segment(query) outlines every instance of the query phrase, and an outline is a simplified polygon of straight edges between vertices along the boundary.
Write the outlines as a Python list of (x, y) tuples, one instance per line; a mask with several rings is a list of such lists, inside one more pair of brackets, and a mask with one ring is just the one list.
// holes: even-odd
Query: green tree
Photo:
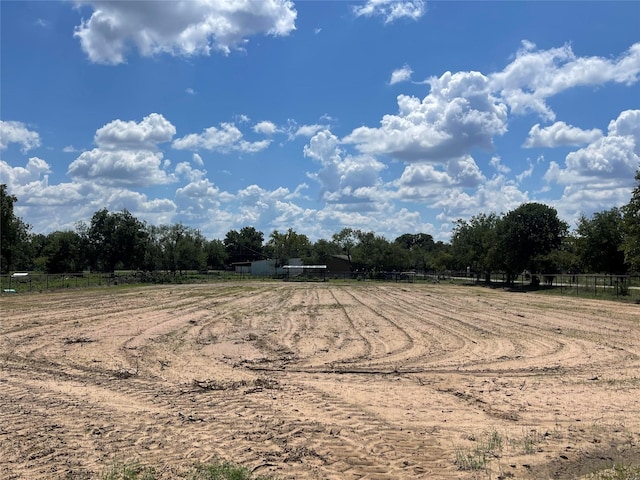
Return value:
[(398, 272), (408, 270), (410, 263), (410, 252), (403, 248), (398, 244), (394, 242), (389, 242), (385, 239), (381, 239), (384, 241), (384, 248), (382, 249), (382, 253), (380, 261), (380, 268), (385, 271), (394, 271)]
[(359, 270), (363, 270), (368, 272), (381, 269), (381, 259), (387, 243), (382, 237), (377, 237), (373, 231), (365, 232), (359, 230), (355, 232), (357, 240), (356, 245), (349, 250), (353, 252), (352, 264)]
[(190, 270), (203, 270), (206, 266), (207, 257), (205, 249), (206, 241), (197, 229), (180, 224), (164, 225), (159, 227), (156, 233), (157, 240), (159, 247), (160, 262), (161, 268), (174, 274)]
[(228, 256), (229, 262), (252, 261), (264, 258), (265, 257), (263, 244), (264, 240), (264, 236), (262, 232), (257, 231), (254, 227), (247, 226), (238, 231), (232, 230), (227, 233), (223, 242)]
[(540, 269), (545, 273), (558, 273), (562, 272), (569, 273), (576, 273), (581, 271), (581, 266), (580, 257), (578, 253), (578, 240), (575, 236), (570, 234), (563, 239), (559, 248), (553, 250), (549, 253), (541, 258), (541, 262)]
[(332, 236), (332, 240), (340, 249), (343, 254), (347, 255), (350, 264), (352, 264), (352, 250), (354, 246), (358, 243), (360, 231), (348, 227), (344, 227), (340, 232), (336, 233)]
[(265, 248), (265, 252), (276, 260), (276, 266), (281, 266), (286, 264), (290, 259), (308, 257), (311, 249), (311, 243), (306, 235), (299, 234), (289, 228), (287, 232), (281, 233), (275, 230), (270, 234), (269, 240)]
[(82, 240), (79, 234), (73, 231), (55, 231), (46, 236), (46, 245), (43, 252), (45, 259), (45, 268), (48, 273), (69, 273), (83, 271), (84, 265), (82, 247)]
[[(568, 230), (568, 225), (559, 219), (555, 209), (546, 205), (534, 202), (524, 204), (506, 214), (497, 224), (498, 242), (498, 255), (507, 274), (507, 281), (512, 283), (516, 275), (526, 269), (533, 273), (539, 273), (541, 259), (555, 249), (559, 248)], [(538, 275), (532, 275), (532, 284), (540, 283)]]
[(429, 269), (433, 263), (435, 243), (432, 236), (424, 233), (412, 234), (407, 233), (396, 238), (393, 243), (403, 249), (407, 253), (404, 256), (401, 252), (397, 252), (400, 256), (398, 263), (402, 265), (401, 269), (411, 268), (417, 271), (425, 271)]
[(606, 211), (596, 213), (589, 219), (583, 215), (579, 220), (577, 229), (579, 254), (581, 263), (586, 271), (594, 273), (622, 274), (626, 272), (625, 257), (623, 249), (624, 229), (622, 211), (616, 207)]
[(206, 240), (197, 229), (186, 227), (182, 235), (177, 244), (177, 263), (179, 272), (190, 270), (202, 270), (206, 268), (206, 262), (207, 258), (205, 248)]
[(213, 239), (205, 244), (206, 263), (209, 268), (214, 269), (220, 270), (224, 269), (227, 262), (228, 256), (223, 241), (217, 239)]
[(30, 250), (29, 235), (30, 226), (24, 222), (14, 214), (14, 204), (18, 201), (16, 196), (7, 194), (7, 185), (3, 184), (0, 187), (0, 272), (7, 273), (15, 269), (28, 268), (32, 262)]
[(628, 204), (623, 207), (624, 227), (624, 238), (622, 246), (626, 261), (634, 272), (640, 271), (640, 168), (634, 177), (637, 182), (637, 186), (633, 189), (631, 198)]
[(148, 231), (145, 224), (136, 219), (127, 209), (120, 212), (110, 213), (106, 208), (94, 213), (87, 231), (90, 263), (92, 267), (101, 271), (112, 272), (118, 267), (125, 269), (135, 269), (143, 267), (145, 259), (145, 248), (148, 243)]
[(33, 234), (29, 235), (29, 241), (31, 246), (30, 251), (32, 258), (33, 265), (33, 269), (36, 271), (42, 272), (46, 270), (46, 257), (44, 251), (47, 244), (47, 235), (41, 234)]
[(485, 274), (485, 281), (490, 282), (490, 273), (498, 266), (497, 255), (497, 226), (500, 219), (494, 212), (490, 214), (479, 214), (466, 221), (461, 219), (457, 220), (453, 230), (451, 246), (453, 256), (462, 269), (468, 268), (477, 275), (476, 279), (479, 281), (482, 274)]
[(438, 271), (452, 270), (455, 266), (455, 261), (451, 252), (451, 248), (450, 244), (439, 241), (435, 243), (433, 254), (433, 258), (429, 268)]
[(335, 242), (324, 239), (320, 239), (313, 243), (308, 256), (303, 258), (305, 264), (318, 265), (326, 265), (329, 261), (329, 260), (333, 255), (337, 255), (341, 253), (341, 248)]

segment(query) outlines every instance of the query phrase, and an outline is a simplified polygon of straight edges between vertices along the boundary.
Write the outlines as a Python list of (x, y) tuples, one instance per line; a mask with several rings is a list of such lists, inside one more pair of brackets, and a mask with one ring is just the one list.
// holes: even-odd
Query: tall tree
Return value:
[[(497, 225), (499, 254), (508, 277), (508, 281), (512, 282), (517, 274), (526, 269), (533, 273), (539, 273), (540, 262), (541, 258), (560, 246), (568, 230), (568, 225), (559, 219), (555, 209), (546, 205), (534, 202), (524, 204), (506, 214)], [(539, 276), (532, 275), (532, 284), (539, 283)]]
[(245, 226), (240, 231), (232, 230), (227, 233), (223, 242), (230, 262), (251, 261), (260, 259), (265, 257), (263, 244), (264, 240), (264, 236), (262, 232), (258, 231), (252, 226)]
[(289, 228), (286, 233), (281, 233), (275, 230), (271, 233), (265, 249), (268, 255), (276, 259), (277, 266), (285, 265), (290, 259), (308, 257), (310, 253), (311, 243), (306, 235), (296, 233), (293, 229)]
[(207, 266), (212, 269), (223, 270), (227, 262), (228, 256), (224, 244), (221, 240), (217, 239), (213, 239), (205, 244), (206, 262)]
[(400, 261), (405, 264), (405, 268), (412, 268), (418, 271), (424, 271), (428, 270), (433, 262), (435, 243), (432, 236), (424, 233), (412, 234), (407, 233), (396, 238), (393, 243), (404, 249), (407, 253), (406, 257)]
[(345, 227), (339, 232), (333, 235), (332, 239), (335, 244), (338, 245), (341, 250), (347, 257), (350, 264), (352, 264), (352, 250), (354, 246), (358, 243), (359, 239), (359, 234), (362, 233), (349, 227)]
[(191, 227), (186, 226), (182, 224), (160, 226), (157, 232), (157, 238), (160, 254), (160, 262), (161, 268), (174, 274), (189, 270), (200, 270), (206, 268), (206, 256), (205, 245), (206, 241), (199, 231)]
[(483, 273), (486, 280), (490, 282), (490, 274), (497, 266), (497, 226), (500, 219), (494, 212), (490, 214), (478, 214), (467, 221), (460, 219), (456, 222), (453, 232), (451, 245), (453, 254), (462, 269), (468, 268), (477, 275), (477, 281)]
[(28, 267), (31, 260), (29, 238), (29, 234), (30, 226), (24, 222), (14, 214), (14, 204), (18, 201), (16, 196), (7, 194), (7, 185), (3, 184), (0, 187), (0, 272), (7, 273), (16, 268), (23, 268)]
[(48, 273), (69, 273), (83, 271), (84, 265), (81, 236), (76, 232), (72, 231), (56, 231), (47, 235), (46, 245), (44, 248), (45, 264), (45, 268)]
[(629, 203), (623, 207), (624, 225), (624, 239), (622, 247), (625, 255), (625, 259), (633, 271), (640, 272), (640, 169), (636, 172), (635, 179), (638, 185), (633, 189), (631, 198)]
[(624, 229), (622, 211), (616, 207), (606, 211), (596, 213), (589, 219), (583, 215), (579, 220), (577, 229), (579, 254), (582, 266), (589, 272), (598, 273), (621, 274), (626, 272), (625, 257), (623, 249)]
[(144, 249), (147, 244), (148, 232), (146, 226), (126, 210), (110, 214), (106, 208), (94, 213), (87, 234), (90, 247), (90, 256), (92, 267), (102, 271), (113, 272), (117, 266), (124, 269), (132, 269), (141, 268), (144, 263)]
[(322, 265), (327, 264), (333, 255), (337, 255), (341, 253), (341, 248), (335, 242), (324, 239), (318, 239), (312, 246), (308, 257), (303, 257), (305, 264)]

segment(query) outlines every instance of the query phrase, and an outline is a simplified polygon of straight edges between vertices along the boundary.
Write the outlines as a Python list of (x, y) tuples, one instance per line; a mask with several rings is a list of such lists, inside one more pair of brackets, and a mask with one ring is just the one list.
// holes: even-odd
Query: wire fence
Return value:
[(239, 275), (234, 272), (218, 271), (204, 272), (190, 271), (181, 273), (163, 272), (132, 272), (98, 273), (89, 272), (57, 274), (33, 273), (15, 273), (10, 275), (4, 274), (0, 276), (0, 290), (3, 294), (37, 292), (52, 290), (79, 288), (108, 287), (121, 285), (178, 283), (194, 283), (221, 280), (242, 279), (247, 275)]
[(518, 290), (545, 290), (556, 294), (630, 301), (640, 303), (640, 275), (573, 274), (561, 273), (532, 275), (525, 273), (519, 275), (507, 284), (507, 276), (503, 273), (479, 274), (468, 271), (390, 272), (383, 271), (363, 272), (316, 272), (310, 271), (300, 275), (261, 275), (257, 276), (244, 272), (224, 271), (209, 271), (167, 272), (66, 273), (62, 274), (26, 273), (0, 274), (0, 294), (33, 293), (56, 290), (69, 289), (112, 287), (120, 285), (201, 283), (236, 280), (269, 280), (278, 279), (292, 281), (323, 281), (384, 282), (407, 283), (449, 283), (486, 285), (498, 288), (506, 288)]

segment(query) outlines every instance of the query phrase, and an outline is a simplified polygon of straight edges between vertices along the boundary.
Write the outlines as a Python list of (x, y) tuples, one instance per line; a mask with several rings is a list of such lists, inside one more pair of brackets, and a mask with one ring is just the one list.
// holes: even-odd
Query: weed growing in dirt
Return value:
[(103, 472), (100, 478), (102, 480), (154, 480), (156, 477), (154, 470), (149, 467), (144, 467), (136, 462), (132, 463), (115, 462)]
[(233, 465), (226, 463), (221, 464), (205, 465), (197, 465), (191, 474), (187, 478), (190, 480), (269, 480), (269, 477), (262, 476), (256, 477), (246, 468)]
[(640, 467), (638, 466), (615, 465), (611, 468), (591, 473), (587, 478), (590, 480), (640, 480)]
[(486, 469), (487, 459), (486, 453), (476, 449), (467, 449), (459, 447), (455, 447), (455, 460), (454, 462), (457, 466), (459, 470), (469, 471)]
[(494, 429), (484, 433), (478, 440), (475, 436), (470, 436), (469, 440), (478, 442), (475, 447), (471, 449), (459, 447), (455, 447), (455, 463), (460, 470), (469, 471), (485, 469), (491, 457), (497, 457), (502, 450), (503, 446), (503, 439), (501, 434)]
[(511, 445), (515, 447), (520, 449), (523, 454), (532, 454), (536, 453), (538, 444), (545, 440), (545, 435), (540, 433), (535, 429), (527, 430), (523, 429), (521, 437), (517, 439), (513, 439), (510, 441)]
[[(222, 462), (224, 463), (199, 464), (180, 475), (180, 478), (185, 478), (189, 480), (276, 480), (272, 477), (262, 476), (254, 476), (250, 470), (244, 467)], [(104, 470), (100, 478), (102, 480), (154, 480), (158, 478), (155, 470), (151, 467), (142, 466), (136, 462), (129, 463), (123, 462), (114, 462), (111, 466)]]

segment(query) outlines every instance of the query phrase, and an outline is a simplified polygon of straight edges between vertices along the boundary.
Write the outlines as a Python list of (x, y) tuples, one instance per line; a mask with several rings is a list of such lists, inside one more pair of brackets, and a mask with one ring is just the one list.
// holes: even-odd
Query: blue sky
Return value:
[(640, 2), (595, 2), (309, 1), (290, 2), (278, 0), (142, 1), (89, 1), (5, 1), (1, 2), (0, 179), (17, 198), (16, 212), (39, 233), (73, 228), (78, 221), (88, 222), (95, 210), (126, 210), (154, 225), (180, 223), (198, 228), (208, 238), (224, 238), (227, 231), (251, 225), (266, 234), (291, 228), (314, 239), (327, 238), (344, 227), (373, 231), (391, 240), (404, 233), (427, 233), (447, 242), (455, 220), (485, 212), (505, 213), (525, 202), (538, 201), (553, 206), (573, 228), (579, 217), (628, 203), (640, 160)]

